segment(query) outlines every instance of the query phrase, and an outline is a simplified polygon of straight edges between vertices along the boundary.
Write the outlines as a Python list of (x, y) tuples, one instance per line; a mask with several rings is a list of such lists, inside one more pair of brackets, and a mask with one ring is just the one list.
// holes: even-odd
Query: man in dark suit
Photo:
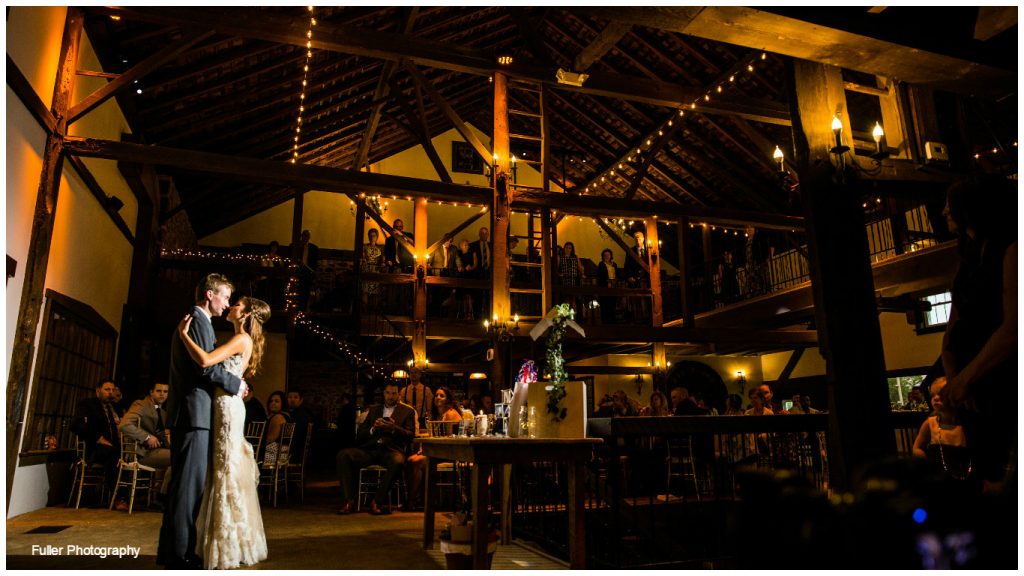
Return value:
[(287, 399), (288, 411), (291, 416), (291, 421), (295, 423), (295, 427), (294, 434), (290, 448), (291, 458), (293, 463), (299, 463), (304, 452), (306, 443), (312, 440), (309, 436), (310, 432), (308, 428), (309, 424), (313, 424), (316, 429), (315, 418), (311, 411), (303, 405), (303, 397), (301, 391), (297, 390), (290, 390), (287, 395)]
[(384, 481), (380, 483), (369, 507), (370, 513), (375, 515), (390, 513), (379, 504), (387, 501), (387, 495), (402, 471), (408, 446), (415, 433), (415, 411), (409, 406), (399, 403), (399, 390), (396, 383), (388, 383), (384, 390), (384, 404), (372, 406), (358, 431), (356, 441), (357, 448), (348, 448), (340, 451), (336, 456), (337, 471), (342, 493), (342, 505), (337, 514), (349, 514), (355, 510), (354, 499), (356, 495), (356, 475), (361, 468), (374, 464), (387, 468)]
[[(493, 260), (493, 255), (489, 238), (489, 229), (486, 227), (481, 227), (478, 232), (479, 240), (470, 243), (470, 252), (476, 254), (479, 265), (474, 272), (475, 277), (483, 279), (490, 279)], [(474, 304), (474, 313), (476, 318), (490, 317), (489, 308), (490, 290), (475, 291), (480, 295), (473, 298)]]
[[(623, 277), (627, 280), (627, 288), (644, 288), (649, 279), (648, 273), (631, 255), (627, 253), (623, 266)], [(628, 296), (627, 301), (627, 314), (634, 323), (649, 316), (649, 299), (642, 297)], [(634, 231), (635, 246), (629, 251), (643, 262), (649, 262), (649, 256), (645, 241), (645, 234), (640, 230)]]
[[(401, 242), (393, 235), (385, 239), (384, 252), (384, 256), (385, 264), (389, 266), (398, 266), (397, 272), (412, 272), (413, 260), (412, 255), (402, 242)], [(397, 234), (400, 234), (411, 242), (412, 238), (404, 232), (404, 222), (400, 219), (395, 219), (392, 227)]]
[(167, 432), (169, 428), (164, 407), (169, 391), (169, 385), (165, 383), (154, 383), (148, 396), (133, 403), (122, 418), (119, 429), (124, 436), (136, 441), (136, 452), (139, 463), (160, 470), (166, 470), (160, 490), (161, 496), (168, 492), (171, 476), (169, 470), (171, 462), (170, 444)]
[[(120, 437), (118, 433), (119, 417), (113, 405), (114, 383), (111, 379), (103, 379), (96, 384), (95, 397), (85, 399), (79, 402), (76, 408), (76, 415), (71, 425), (72, 429), (85, 444), (85, 454), (87, 462), (103, 464), (105, 472), (106, 489), (112, 494), (116, 480), (118, 463), (120, 456)], [(127, 510), (127, 503), (122, 501), (116, 504), (117, 510)]]
[[(226, 371), (220, 363), (203, 370), (192, 360), (176, 330), (171, 343), (170, 385), (167, 414), (172, 430), (171, 444), (172, 478), (162, 525), (156, 562), (169, 568), (202, 568), (202, 560), (195, 554), (196, 536), (196, 521), (204, 489), (210, 450), (210, 431), (212, 416), (212, 394), (217, 387), (231, 394), (244, 394), (245, 382)], [(217, 346), (211, 318), (222, 314), (229, 307), (233, 285), (221, 274), (210, 274), (201, 280), (196, 289), (196, 305), (192, 311), (189, 337), (208, 353)]]

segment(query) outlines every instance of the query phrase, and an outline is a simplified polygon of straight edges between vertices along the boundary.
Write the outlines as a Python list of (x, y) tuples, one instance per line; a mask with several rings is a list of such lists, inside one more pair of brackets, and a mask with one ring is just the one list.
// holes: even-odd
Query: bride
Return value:
[[(230, 395), (218, 388), (213, 404), (211, 461), (197, 523), (196, 554), (203, 558), (205, 569), (226, 569), (255, 564), (267, 558), (268, 552), (258, 498), (257, 487), (259, 472), (250, 443), (244, 437), (245, 408), (241, 396)], [(178, 324), (181, 338), (194, 361), (204, 369), (222, 362), (226, 370), (240, 377), (251, 377), (259, 370), (264, 347), (263, 324), (269, 317), (271, 311), (266, 303), (255, 298), (243, 297), (229, 309), (227, 319), (234, 327), (234, 336), (226, 343), (207, 353), (187, 336), (191, 317), (187, 316)]]

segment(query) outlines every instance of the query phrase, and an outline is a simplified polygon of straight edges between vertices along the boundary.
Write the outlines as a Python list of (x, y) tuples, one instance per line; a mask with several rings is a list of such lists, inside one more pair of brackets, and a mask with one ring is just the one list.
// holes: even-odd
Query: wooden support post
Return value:
[(541, 248), (540, 253), (542, 288), (542, 314), (546, 314), (554, 305), (552, 255), (553, 227), (551, 213), (549, 209), (545, 208), (541, 208)]
[(29, 248), (24, 267), (24, 280), (10, 363), (6, 407), (7, 469), (6, 502), (9, 509), (15, 470), (17, 466), (21, 427), (36, 348), (35, 344), (41, 313), (63, 164), (63, 138), (67, 132), (67, 121), (73, 90), (84, 17), (80, 8), (68, 8), (60, 51), (52, 102), (51, 113), (56, 120), (55, 130), (47, 136), (42, 159), (42, 166), (34, 211)]
[(689, 286), (689, 276), (691, 272), (688, 250), (688, 242), (686, 238), (690, 223), (688, 218), (682, 217), (678, 224), (678, 257), (680, 273), (680, 288), (681, 306), (684, 326), (690, 328), (694, 327), (694, 312), (692, 295), (692, 291)]
[[(515, 313), (510, 309), (508, 253), (507, 249), (509, 228), (511, 213), (510, 206), (514, 194), (509, 170), (510, 160), (510, 149), (507, 104), (507, 76), (500, 72), (494, 74), (494, 122), (492, 146), (497, 159), (495, 167), (491, 236), (491, 309), (489, 318), (496, 314), (503, 321)], [(507, 346), (497, 345), (495, 349), (495, 358), (491, 376), (492, 394), (509, 387), (508, 382), (509, 362)]]
[(703, 308), (713, 308), (715, 299), (713, 278), (712, 258), (711, 235), (710, 227), (704, 222), (701, 227), (702, 229), (702, 251), (704, 263), (704, 296), (705, 300)]
[(352, 306), (354, 326), (361, 326), (363, 295), (362, 281), (361, 277), (362, 257), (364, 239), (366, 234), (365, 227), (366, 214), (365, 209), (365, 204), (358, 204), (356, 209), (354, 238), (353, 249), (353, 266), (354, 292), (352, 296), (353, 308)]
[(649, 217), (644, 219), (646, 226), (646, 240), (648, 244), (647, 251), (649, 262), (649, 271), (652, 300), (651, 304), (652, 320), (652, 326), (659, 327), (663, 325), (663, 312), (660, 267), (660, 250), (656, 217)]
[(426, 326), (427, 304), (427, 290), (426, 277), (428, 264), (426, 258), (427, 253), (428, 229), (427, 212), (428, 202), (426, 198), (417, 198), (415, 202), (414, 221), (414, 253), (415, 268), (414, 272), (417, 280), (414, 284), (414, 301), (413, 314), (415, 327), (412, 344), (413, 356), (418, 362), (423, 362), (427, 357)]
[(296, 189), (295, 196), (293, 214), (293, 225), (291, 243), (291, 256), (294, 261), (299, 262), (302, 256), (300, 242), (302, 228), (304, 197), (305, 189)]
[(838, 68), (796, 59), (791, 65), (792, 91), (795, 96), (794, 135), (797, 163), (803, 167), (801, 184), (809, 244), (810, 267), (820, 350), (826, 361), (830, 426), (830, 469), (834, 488), (845, 489), (858, 469), (878, 459), (895, 453), (895, 441), (889, 422), (889, 401), (884, 357), (862, 207), (859, 198), (862, 191), (850, 174), (841, 172), (832, 164), (836, 157), (828, 151), (836, 142), (830, 126), (833, 115), (839, 112), (846, 131), (849, 124), (841, 75)]

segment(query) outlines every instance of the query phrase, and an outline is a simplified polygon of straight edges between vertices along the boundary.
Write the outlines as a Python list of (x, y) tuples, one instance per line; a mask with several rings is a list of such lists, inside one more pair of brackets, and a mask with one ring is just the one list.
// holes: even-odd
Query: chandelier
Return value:
[[(385, 200), (379, 195), (365, 197), (365, 202), (368, 208), (376, 212), (378, 215), (383, 216), (387, 211), (389, 207), (389, 202)], [(355, 216), (357, 211), (355, 202), (350, 200), (350, 212)], [(364, 218), (369, 219), (368, 215)]]
[(511, 317), (502, 319), (495, 313), (492, 320), (484, 320), (483, 324), (488, 335), (492, 340), (500, 342), (509, 342), (513, 337), (515, 332), (519, 331), (519, 315), (515, 314)]

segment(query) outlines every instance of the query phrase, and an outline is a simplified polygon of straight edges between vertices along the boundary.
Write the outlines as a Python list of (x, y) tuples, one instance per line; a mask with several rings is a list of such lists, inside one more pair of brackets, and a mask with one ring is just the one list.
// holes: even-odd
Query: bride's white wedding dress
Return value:
[[(203, 498), (197, 522), (197, 536), (196, 553), (202, 557), (205, 569), (225, 569), (255, 564), (267, 558), (268, 552), (257, 492), (259, 472), (251, 445), (244, 437), (245, 408), (242, 398), (218, 389), (213, 402), (212, 439), (212, 455)], [(225, 369), (236, 376), (243, 376), (242, 355), (238, 353), (223, 362)]]

